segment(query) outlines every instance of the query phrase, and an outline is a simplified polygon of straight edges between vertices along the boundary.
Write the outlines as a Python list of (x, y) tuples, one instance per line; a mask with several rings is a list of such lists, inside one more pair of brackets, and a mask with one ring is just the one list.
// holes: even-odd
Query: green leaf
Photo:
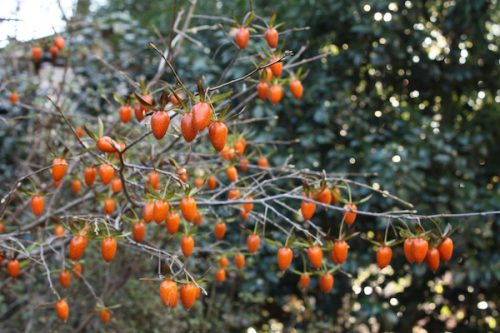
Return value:
[(98, 138), (95, 133), (91, 130), (85, 125), (83, 127), (85, 132), (86, 132), (87, 135), (95, 141), (97, 142)]
[(244, 20), (243, 26), (246, 27), (248, 27), (251, 23), (253, 20), (255, 16), (255, 14), (252, 10), (251, 12), (248, 12), (245, 17)]
[(100, 139), (104, 134), (104, 125), (101, 118), (99, 116), (98, 119), (98, 135)]
[(232, 95), (233, 91), (231, 90), (224, 93), (216, 95), (212, 98), (211, 99), (211, 104), (216, 104), (222, 101), (223, 101), (228, 98), (228, 97)]
[(368, 201), (373, 195), (373, 193), (365, 197), (358, 201), (358, 204), (361, 204)]
[(121, 105), (124, 105), (125, 103), (125, 101), (116, 93), (114, 93), (113, 96), (114, 100)]

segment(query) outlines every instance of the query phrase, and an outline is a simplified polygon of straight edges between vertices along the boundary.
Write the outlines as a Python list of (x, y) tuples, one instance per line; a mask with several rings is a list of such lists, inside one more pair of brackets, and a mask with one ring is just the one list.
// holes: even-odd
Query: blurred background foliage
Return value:
[[(266, 18), (275, 13), (285, 29), (307, 26), (311, 29), (289, 33), (282, 44), (295, 53), (306, 46), (301, 58), (312, 57), (322, 52), (331, 52), (329, 57), (306, 65), (305, 94), (299, 103), (288, 96), (278, 107), (257, 101), (248, 111), (256, 116), (278, 115), (279, 119), (250, 129), (258, 139), (300, 139), (300, 143), (271, 151), (273, 164), (283, 162), (290, 154), (297, 166), (343, 173), (377, 173), (373, 176), (354, 178), (413, 202), (420, 214), (498, 210), (500, 200), (499, 171), (500, 155), (499, 60), (500, 14), (498, 0), (403, 1), (367, 0), (318, 0), (270, 1), (254, 0), (257, 14)], [(379, 274), (374, 265), (374, 249), (367, 241), (353, 239), (346, 269), (353, 277), (337, 274), (333, 294), (322, 295), (314, 288), (305, 294), (296, 287), (297, 276), (276, 274), (275, 247), (265, 246), (260, 256), (250, 259), (244, 275), (229, 279), (224, 287), (217, 287), (215, 297), (207, 298), (187, 314), (183, 310), (168, 312), (160, 306), (156, 284), (146, 284), (131, 278), (122, 290), (109, 293), (110, 302), (123, 305), (113, 313), (114, 323), (107, 330), (157, 332), (170, 328), (177, 331), (292, 332), (443, 332), (488, 332), (497, 330), (500, 268), (499, 218), (476, 217), (440, 221), (442, 230), (446, 221), (454, 226), (455, 258), (434, 274), (423, 267), (408, 267), (399, 248), (386, 274)], [(73, 46), (78, 52), (75, 75), (86, 84), (68, 88), (72, 108), (91, 115), (116, 113), (101, 97), (128, 90), (122, 80), (94, 57), (99, 56), (110, 64), (130, 74), (133, 79), (151, 79), (157, 68), (158, 58), (146, 47), (149, 40), (161, 45), (172, 24), (173, 1), (110, 0), (88, 12), (91, 1), (80, 1), (79, 27), (73, 30)], [(184, 80), (192, 82), (201, 75), (212, 85), (237, 52), (228, 35), (230, 27), (226, 24), (221, 28), (193, 35), (202, 45), (186, 41), (175, 64)], [(242, 18), (249, 9), (248, 1), (198, 1), (196, 14)], [(22, 151), (22, 140), (17, 140), (13, 128), (1, 128), (1, 179), (6, 180), (12, 172), (10, 158), (14, 150)], [(386, 221), (361, 217), (355, 227), (375, 239), (384, 232)], [(6, 76), (19, 75), (19, 89), (26, 96), (44, 96), (27, 78), (5, 66), (2, 70)], [(398, 205), (389, 198), (377, 197), (362, 205), (362, 210), (385, 211)], [(130, 252), (131, 258), (123, 263), (131, 276), (140, 276), (144, 263), (138, 265), (139, 255)], [(238, 77), (252, 68), (252, 64), (238, 61), (226, 78)], [(338, 221), (338, 215), (322, 212), (320, 223), (327, 225)], [(217, 24), (217, 21), (195, 18), (191, 24)], [(16, 313), (8, 317), (8, 325), (28, 314)], [(81, 300), (81, 308), (92, 308), (90, 298)], [(186, 9), (186, 1), (177, 1), (175, 10)], [(104, 279), (106, 272), (96, 271), (93, 279)], [(88, 316), (76, 307), (82, 314), (73, 319), (77, 323)], [(251, 53), (260, 46), (252, 45), (245, 52)], [(31, 277), (39, 283), (45, 283), (43, 277)], [(356, 191), (359, 198), (370, 191)]]

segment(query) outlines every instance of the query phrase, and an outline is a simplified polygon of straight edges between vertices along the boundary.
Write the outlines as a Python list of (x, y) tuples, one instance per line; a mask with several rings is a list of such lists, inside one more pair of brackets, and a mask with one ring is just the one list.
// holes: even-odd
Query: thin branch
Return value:
[(210, 87), (206, 89), (207, 93), (213, 91), (220, 89), (226, 86), (232, 85), (241, 81), (243, 81), (250, 77), (254, 74), (261, 70), (271, 66), (277, 63), (282, 61), (289, 56), (293, 55), (293, 51), (285, 51), (283, 56), (276, 60), (267, 64), (259, 66), (250, 72), (245, 75), (241, 77), (227, 82), (213, 87)]

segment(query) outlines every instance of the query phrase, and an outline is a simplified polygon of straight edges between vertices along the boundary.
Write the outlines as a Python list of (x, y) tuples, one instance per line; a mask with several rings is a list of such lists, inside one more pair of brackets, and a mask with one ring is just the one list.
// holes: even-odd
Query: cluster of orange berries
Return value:
[[(269, 61), (271, 65), (265, 68), (262, 73), (260, 82), (257, 85), (257, 92), (259, 97), (264, 101), (268, 99), (273, 104), (279, 104), (284, 95), (284, 91), (283, 87), (278, 80), (274, 80), (271, 84), (273, 77), (277, 79), (282, 77), (283, 63), (278, 56), (272, 56)], [(240, 49), (245, 49), (248, 45), (250, 37), (250, 32), (248, 28), (242, 26), (237, 29), (235, 34), (234, 41)], [(264, 33), (264, 38), (271, 49), (275, 49), (278, 45), (279, 38), (279, 34), (276, 28), (270, 25)], [(290, 83), (289, 87), (292, 94), (298, 101), (303, 97), (303, 86), (300, 80), (296, 78), (293, 78)]]
[[(50, 53), (53, 59), (57, 58), (59, 51), (63, 49), (65, 46), (65, 41), (63, 37), (59, 35), (58, 35), (54, 37), (53, 44), (49, 49), (49, 53)], [(32, 49), (32, 57), (35, 62), (39, 62), (41, 59), (43, 54), (43, 50), (42, 47), (38, 46), (34, 46)]]
[[(452, 258), (454, 244), (452, 238), (446, 237), (442, 238), (438, 246), (429, 248), (429, 242), (425, 239), (421, 237), (417, 237), (413, 238), (407, 238), (404, 243), (403, 247), (405, 256), (409, 264), (420, 264), (425, 260), (429, 268), (435, 273), (439, 267), (441, 260), (448, 261)], [(381, 254), (377, 253), (377, 262), (382, 268), (389, 264), (392, 256), (392, 251), (383, 250), (386, 252)]]
[[(65, 45), (65, 41), (63, 37), (59, 35), (54, 37), (53, 44), (49, 49), (49, 53), (50, 53), (53, 59), (57, 58), (59, 51), (63, 49)], [(32, 58), (35, 62), (39, 62), (42, 59), (43, 51), (42, 47), (38, 46), (34, 46), (32, 49)], [(9, 99), (12, 104), (17, 104), (19, 100), (19, 96), (17, 91), (11, 91), (10, 96), (9, 94)]]
[[(216, 119), (212, 105), (203, 99), (197, 100), (188, 111), (184, 105), (184, 97), (174, 92), (168, 98), (171, 104), (185, 109), (180, 120), (182, 138), (189, 143), (206, 129), (212, 145), (222, 160), (230, 162), (224, 172), (231, 183), (236, 183), (239, 177), (238, 172), (247, 172), (251, 164), (245, 154), (247, 143), (243, 136), (239, 136), (231, 146), (227, 144), (228, 128), (222, 119)], [(132, 237), (138, 243), (145, 241), (146, 225), (154, 221), (158, 225), (164, 223), (169, 234), (176, 234), (179, 230), (181, 216), (194, 225), (200, 225), (203, 221), (195, 199), (187, 192), (181, 199), (179, 205), (180, 214), (171, 209), (168, 199), (157, 197), (144, 203), (142, 219), (132, 223)], [(171, 120), (169, 113), (163, 108), (157, 108), (151, 95), (143, 94), (134, 106), (123, 104), (119, 110), (120, 120), (124, 123), (130, 122), (134, 113), (139, 122), (150, 116), (151, 133), (158, 140), (163, 139), (168, 131)], [(426, 260), (429, 267), (435, 272), (439, 266), (440, 260), (447, 261), (452, 257), (453, 241), (448, 237), (442, 239), (438, 247), (429, 249), (428, 241), (421, 237), (407, 238), (404, 243), (404, 253), (409, 263), (420, 263)], [(285, 94), (282, 84), (283, 63), (278, 55), (273, 55), (262, 72), (257, 88), (257, 94), (263, 101), (268, 100), (273, 104), (279, 104)], [(190, 309), (200, 297), (200, 286), (188, 281), (178, 288), (178, 282), (168, 279), (160, 283), (160, 297), (165, 306), (172, 308), (177, 306), (179, 298), (186, 309)], [(323, 186), (304, 195), (300, 208), (304, 221), (312, 220), (318, 204), (331, 205), (340, 203), (340, 189)], [(120, 193), (124, 185), (121, 178), (115, 176), (115, 168), (111, 165), (103, 162), (97, 170), (94, 166), (85, 167), (83, 177), (87, 187), (92, 187), (98, 174), (102, 185), (109, 185), (113, 193)], [(327, 293), (332, 290), (334, 282), (332, 271), (319, 272), (324, 263), (323, 250), (318, 244), (312, 244), (306, 249), (307, 258), (311, 266), (318, 272), (320, 291)], [(88, 227), (84, 227), (69, 241), (69, 257), (73, 262), (73, 278), (79, 280), (84, 267), (77, 261), (82, 258), (90, 240)], [(112, 154), (122, 160), (126, 146), (106, 135), (96, 139), (96, 147), (101, 153)], [(349, 247), (345, 239), (338, 239), (330, 246), (329, 257), (334, 264), (341, 265), (347, 260)], [(114, 259), (118, 248), (117, 238), (109, 235), (101, 239), (101, 253), (103, 260), (109, 263)], [(276, 255), (279, 268), (283, 272), (289, 269), (294, 259), (293, 249), (286, 244), (279, 248)], [(69, 166), (64, 157), (53, 159), (51, 170), (54, 186), (59, 186)], [(376, 252), (376, 260), (379, 267), (383, 268), (390, 264), (392, 257), (392, 248), (384, 243)], [(184, 257), (190, 257), (195, 247), (195, 239), (187, 232), (180, 238), (180, 249)], [(350, 226), (356, 221), (358, 207), (352, 201), (344, 204), (343, 222)], [(234, 41), (241, 50), (247, 48), (250, 36), (248, 27), (240, 27), (236, 30)], [(257, 253), (262, 243), (258, 232), (247, 235), (246, 244), (249, 254)], [(276, 49), (280, 36), (275, 27), (269, 26), (263, 36), (270, 48)], [(30, 201), (34, 216), (42, 216), (45, 204), (43, 195), (35, 194)], [(215, 280), (222, 284), (225, 280), (229, 260), (224, 256), (219, 259), (219, 266), (215, 272)], [(240, 217), (246, 221), (254, 207), (253, 196), (246, 196), (240, 210)], [(293, 77), (289, 84), (292, 95), (298, 100), (302, 98), (304, 89), (300, 79)], [(56, 302), (55, 309), (58, 316), (64, 322), (69, 316), (69, 304), (63, 299)], [(157, 191), (161, 189), (159, 172), (153, 170), (148, 175), (147, 187)], [(224, 221), (218, 221), (213, 228), (215, 239), (222, 240), (225, 236), (228, 227)], [(49, 51), (54, 59), (64, 47), (64, 39), (57, 35)], [(114, 197), (106, 197), (103, 202), (103, 210), (106, 215), (112, 215), (117, 207)], [(20, 275), (21, 265), (17, 259), (8, 261), (7, 268), (11, 277), (16, 278)], [(69, 288), (72, 276), (69, 270), (62, 270), (59, 275), (59, 283), (64, 289)], [(308, 288), (311, 280), (308, 272), (300, 274), (299, 285), (302, 289)], [(235, 266), (241, 270), (245, 265), (245, 256), (239, 252), (234, 255)], [(185, 184), (188, 180), (187, 169), (178, 166), (176, 173), (179, 180)], [(228, 200), (240, 199), (240, 190), (234, 187), (228, 190)], [(268, 168), (269, 162), (265, 156), (259, 156), (256, 165), (262, 170)], [(71, 190), (76, 194), (80, 192), (82, 183), (75, 177), (71, 182)], [(42, 57), (42, 48), (37, 46), (32, 49), (32, 57), (38, 63)], [(109, 308), (102, 308), (100, 312), (102, 322), (107, 323), (110, 318)], [(210, 189), (217, 188), (217, 179), (212, 175), (205, 180)], [(57, 224), (53, 232), (59, 237), (64, 235), (64, 228)], [(196, 178), (194, 184), (196, 188), (201, 188), (205, 182), (202, 178)], [(11, 103), (16, 104), (19, 97), (13, 92), (10, 97)], [(77, 137), (83, 137), (84, 131), (80, 127), (76, 131)]]
[(193, 283), (188, 282), (181, 286), (180, 291), (175, 281), (166, 279), (162, 282), (159, 289), (160, 293), (160, 297), (164, 305), (170, 308), (174, 308), (177, 306), (179, 297), (185, 309), (190, 309), (194, 305), (196, 301), (201, 296), (201, 291), (199, 287)]

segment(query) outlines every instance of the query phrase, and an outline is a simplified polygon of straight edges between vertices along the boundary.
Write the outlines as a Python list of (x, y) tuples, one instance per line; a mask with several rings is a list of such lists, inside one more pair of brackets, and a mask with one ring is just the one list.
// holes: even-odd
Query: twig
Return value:
[(216, 86), (207, 88), (207, 93), (213, 91), (217, 90), (229, 85), (232, 85), (241, 81), (245, 80), (250, 77), (254, 74), (261, 70), (271, 66), (277, 63), (282, 61), (289, 56), (293, 55), (293, 51), (285, 51), (283, 56), (276, 60), (267, 64), (259, 66), (250, 72), (245, 75), (241, 77), (227, 82)]

